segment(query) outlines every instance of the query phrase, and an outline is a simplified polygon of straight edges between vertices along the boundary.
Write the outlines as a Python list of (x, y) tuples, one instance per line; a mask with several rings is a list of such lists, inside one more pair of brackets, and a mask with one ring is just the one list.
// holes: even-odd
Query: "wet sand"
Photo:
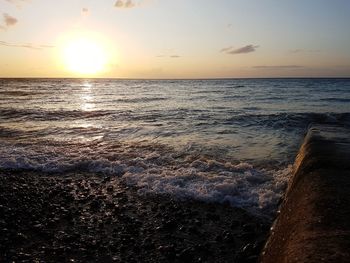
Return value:
[(163, 262), (256, 262), (268, 233), (269, 223), (251, 215), (241, 209), (222, 204), (210, 204), (197, 201), (178, 201), (169, 196), (139, 195), (136, 189), (126, 186), (119, 178), (100, 175), (82, 174), (50, 175), (31, 173), (0, 172), (0, 262), (7, 262)]

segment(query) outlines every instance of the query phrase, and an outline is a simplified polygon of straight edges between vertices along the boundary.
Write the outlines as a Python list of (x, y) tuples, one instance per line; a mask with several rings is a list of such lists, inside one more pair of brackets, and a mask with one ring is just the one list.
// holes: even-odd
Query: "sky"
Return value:
[[(0, 77), (97, 77), (120, 78), (229, 78), (262, 77), (350, 77), (350, 0), (172, 0), (0, 0)], [(86, 40), (83, 44), (81, 38)]]

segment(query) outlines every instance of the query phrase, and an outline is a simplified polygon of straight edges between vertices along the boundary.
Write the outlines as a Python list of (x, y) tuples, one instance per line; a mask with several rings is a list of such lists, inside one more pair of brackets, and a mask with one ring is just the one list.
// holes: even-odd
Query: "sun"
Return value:
[(93, 39), (85, 38), (77, 38), (69, 40), (64, 46), (63, 51), (63, 57), (65, 65), (67, 69), (74, 73), (85, 75), (91, 75), (96, 74), (102, 72), (105, 68), (107, 61), (107, 56), (102, 44)]

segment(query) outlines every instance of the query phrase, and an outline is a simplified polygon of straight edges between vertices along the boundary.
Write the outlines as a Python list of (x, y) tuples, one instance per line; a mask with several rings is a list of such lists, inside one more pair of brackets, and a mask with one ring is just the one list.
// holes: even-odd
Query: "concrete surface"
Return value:
[(350, 134), (350, 130), (343, 127), (324, 125), (314, 125), (309, 130), (302, 145), (295, 161), (294, 174), (287, 190), (285, 199), (281, 205), (280, 212), (271, 230), (270, 236), (260, 258), (262, 263), (305, 262), (350, 262)]

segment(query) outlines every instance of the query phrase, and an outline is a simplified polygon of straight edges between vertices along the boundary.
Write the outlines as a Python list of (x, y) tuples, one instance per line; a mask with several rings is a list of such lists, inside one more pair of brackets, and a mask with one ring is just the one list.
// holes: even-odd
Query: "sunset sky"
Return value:
[(205, 78), (236, 77), (350, 77), (350, 0), (175, 0), (62, 0), (58, 1), (46, 0), (0, 0), (0, 77), (102, 77), (125, 78)]

